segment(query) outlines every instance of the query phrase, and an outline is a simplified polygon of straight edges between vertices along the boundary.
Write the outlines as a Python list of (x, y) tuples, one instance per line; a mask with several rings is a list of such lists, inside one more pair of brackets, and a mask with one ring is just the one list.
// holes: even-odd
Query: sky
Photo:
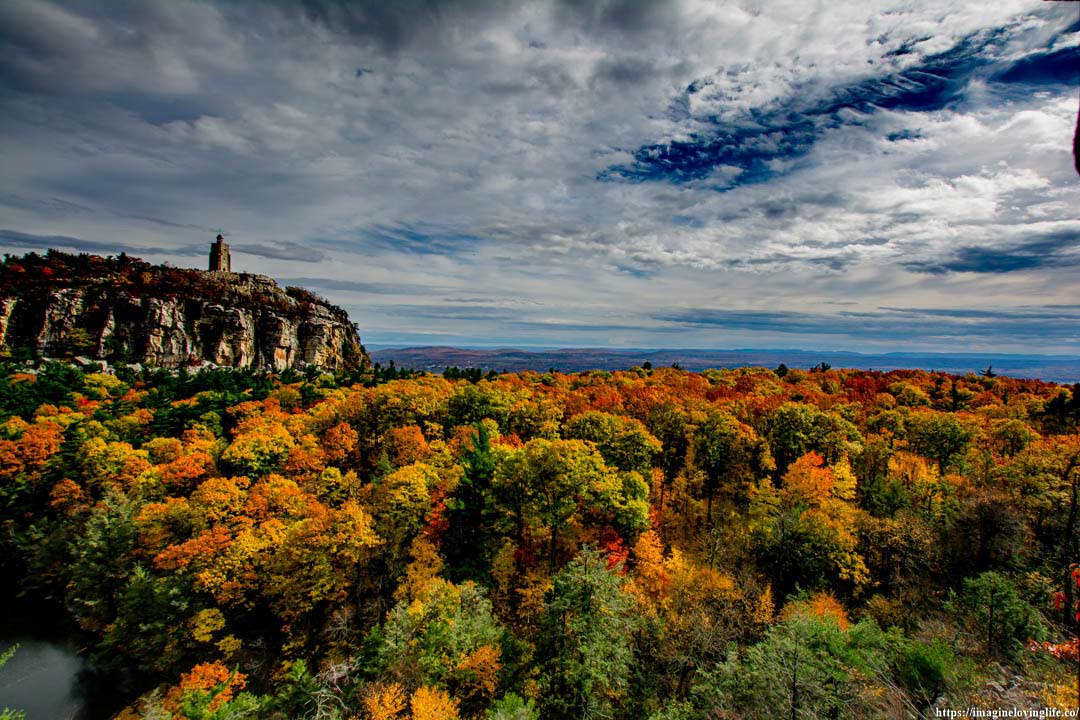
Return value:
[(1034, 0), (741, 0), (359, 1), (243, 2), (3, 0), (0, 4), (0, 251), (15, 254), (54, 248), (204, 268), (211, 238), (224, 230), (235, 268), (309, 288), (348, 310), (368, 346), (415, 345), (1033, 352), (1080, 355), (1080, 183), (1070, 153), (1080, 85), (1080, 4)]

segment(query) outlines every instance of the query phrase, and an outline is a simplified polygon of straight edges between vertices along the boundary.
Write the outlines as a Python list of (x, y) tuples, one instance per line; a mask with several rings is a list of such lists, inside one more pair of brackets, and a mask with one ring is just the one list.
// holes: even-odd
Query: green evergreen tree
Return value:
[(865, 621), (846, 630), (833, 618), (799, 612), (789, 617), (772, 628), (764, 640), (740, 654), (733, 652), (729, 659), (704, 675), (704, 681), (694, 688), (695, 703), (713, 717), (728, 712), (749, 720), (782, 718), (786, 720), (851, 719), (882, 716), (874, 705), (877, 692), (866, 692), (876, 681), (887, 677), (894, 638), (881, 631), (873, 621)]
[(565, 569), (554, 577), (542, 620), (538, 658), (541, 672), (542, 716), (546, 718), (583, 720), (612, 717), (628, 693), (632, 660), (631, 637), (636, 625), (633, 602), (621, 587), (620, 575), (595, 548), (585, 547)]
[(486, 584), (490, 573), (492, 542), (491, 482), (495, 472), (495, 461), (491, 447), (491, 434), (486, 424), (480, 421), (476, 426), (476, 435), (462, 456), (463, 478), (447, 504), (449, 527), (443, 544), (451, 579), (457, 581), (469, 579)]

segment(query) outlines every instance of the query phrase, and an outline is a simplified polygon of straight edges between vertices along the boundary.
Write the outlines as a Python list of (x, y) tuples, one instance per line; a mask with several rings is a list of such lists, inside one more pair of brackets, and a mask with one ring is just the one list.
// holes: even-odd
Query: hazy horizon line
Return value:
[(1021, 353), (998, 351), (964, 351), (918, 350), (874, 351), (841, 349), (823, 350), (788, 347), (742, 347), (734, 348), (712, 347), (652, 347), (630, 346), (609, 347), (590, 345), (520, 345), (498, 344), (485, 345), (477, 344), (404, 344), (364, 343), (365, 348), (374, 352), (394, 350), (429, 350), (433, 349), (531, 352), (540, 351), (590, 351), (614, 353), (642, 352), (647, 353), (673, 352), (720, 353), (792, 353), (827, 355), (891, 356), (997, 357), (1004, 358), (1041, 358), (1080, 360), (1080, 354)]

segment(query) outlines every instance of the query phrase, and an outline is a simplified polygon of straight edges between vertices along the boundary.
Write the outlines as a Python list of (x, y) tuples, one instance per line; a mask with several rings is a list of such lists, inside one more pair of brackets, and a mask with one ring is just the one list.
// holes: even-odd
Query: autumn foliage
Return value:
[[(1071, 702), (1077, 669), (1080, 583), (1080, 389), (1032, 380), (910, 371), (633, 369), (625, 372), (420, 375), (389, 380), (385, 371), (363, 375), (119, 372), (116, 376), (48, 365), (35, 369), (0, 365), (0, 542), (11, 595), (58, 599), (93, 646), (95, 662), (134, 679), (127, 717), (246, 718), (714, 718), (916, 716), (937, 703), (986, 706)], [(1000, 682), (1001, 673), (1027, 677), (1026, 684)]]

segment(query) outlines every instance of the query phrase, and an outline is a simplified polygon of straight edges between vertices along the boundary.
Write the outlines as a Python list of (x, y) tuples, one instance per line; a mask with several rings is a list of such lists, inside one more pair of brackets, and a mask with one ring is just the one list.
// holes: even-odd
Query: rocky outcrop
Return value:
[[(81, 356), (171, 368), (208, 363), (220, 366), (279, 370), (312, 366), (331, 371), (359, 368), (365, 358), (358, 332), (343, 311), (298, 288), (281, 289), (271, 278), (257, 275), (164, 268), (126, 259), (126, 264), (139, 263), (138, 272), (104, 272), (102, 277), (58, 280), (55, 271), (47, 282), (15, 275), (15, 281), (0, 287), (0, 350), (9, 356), (32, 355), (51, 357)], [(96, 258), (108, 265), (116, 261)]]

